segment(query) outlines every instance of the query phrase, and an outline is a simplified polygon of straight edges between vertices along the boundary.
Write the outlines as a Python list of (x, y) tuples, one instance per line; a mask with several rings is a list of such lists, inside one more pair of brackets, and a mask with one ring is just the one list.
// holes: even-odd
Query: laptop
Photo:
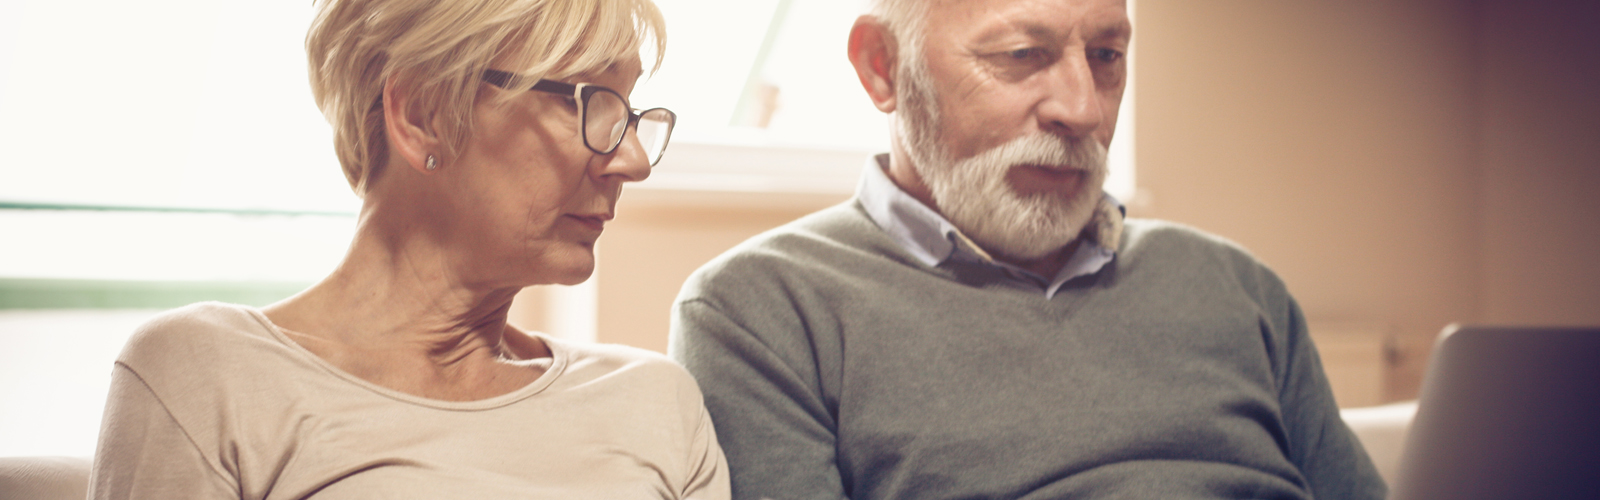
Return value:
[(1451, 326), (1442, 333), (1424, 378), (1418, 409), (1405, 442), (1395, 483), (1391, 487), (1391, 500), (1456, 499), (1563, 499), (1600, 498), (1600, 328), (1540, 328)]

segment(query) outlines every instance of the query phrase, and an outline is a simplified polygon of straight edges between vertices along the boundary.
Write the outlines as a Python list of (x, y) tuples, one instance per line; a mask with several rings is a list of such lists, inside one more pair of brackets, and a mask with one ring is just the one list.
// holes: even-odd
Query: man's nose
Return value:
[(1037, 108), (1039, 126), (1044, 132), (1073, 137), (1085, 137), (1097, 130), (1105, 120), (1093, 71), (1085, 55), (1079, 53), (1064, 57), (1051, 67), (1046, 85), (1045, 96)]

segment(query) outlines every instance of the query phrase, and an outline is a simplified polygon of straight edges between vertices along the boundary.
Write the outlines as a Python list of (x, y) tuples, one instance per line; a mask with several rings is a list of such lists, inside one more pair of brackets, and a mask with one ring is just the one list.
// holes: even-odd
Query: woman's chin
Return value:
[(505, 277), (516, 276), (532, 285), (576, 285), (588, 280), (596, 269), (596, 257), (594, 239), (569, 239), (564, 241), (542, 241), (520, 250), (522, 255), (513, 258), (514, 262), (496, 266)]
[(541, 266), (543, 273), (549, 277), (551, 284), (570, 286), (579, 284), (589, 279), (593, 274), (595, 267), (595, 260), (592, 250), (584, 249), (581, 251), (575, 251), (568, 255), (563, 255), (554, 262), (548, 262)]
[(593, 272), (585, 272), (583, 273), (559, 277), (550, 283), (548, 284), (567, 286), (574, 286), (582, 283), (588, 280), (592, 273)]

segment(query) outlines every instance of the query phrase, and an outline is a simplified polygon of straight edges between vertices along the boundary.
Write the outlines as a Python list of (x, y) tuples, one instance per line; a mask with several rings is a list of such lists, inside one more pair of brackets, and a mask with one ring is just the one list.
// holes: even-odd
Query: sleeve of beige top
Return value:
[(727, 462), (718, 443), (710, 416), (702, 407), (700, 411), (700, 417), (692, 443), (690, 476), (683, 498), (697, 500), (731, 500), (730, 480)]
[(91, 474), (89, 499), (240, 499), (239, 489), (218, 464), (208, 460), (159, 399), (136, 373), (119, 362), (115, 367)]

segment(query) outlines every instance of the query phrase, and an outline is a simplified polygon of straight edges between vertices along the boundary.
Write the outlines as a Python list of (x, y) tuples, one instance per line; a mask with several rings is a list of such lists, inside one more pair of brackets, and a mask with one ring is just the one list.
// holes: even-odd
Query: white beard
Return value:
[[(1058, 251), (1076, 239), (1094, 215), (1103, 196), (1102, 189), (1107, 172), (1105, 147), (1093, 138), (1064, 137), (1043, 133), (1024, 136), (963, 159), (953, 159), (938, 138), (940, 120), (925, 67), (920, 61), (901, 68), (899, 95), (902, 99), (902, 110), (896, 114), (896, 128), (918, 174), (930, 189), (937, 209), (956, 227), (985, 250), (1005, 259), (1022, 262), (1036, 261)], [(1042, 165), (1074, 168), (1082, 171), (1075, 193), (1047, 192), (1019, 194), (1006, 179), (1011, 169), (1021, 165)]]

